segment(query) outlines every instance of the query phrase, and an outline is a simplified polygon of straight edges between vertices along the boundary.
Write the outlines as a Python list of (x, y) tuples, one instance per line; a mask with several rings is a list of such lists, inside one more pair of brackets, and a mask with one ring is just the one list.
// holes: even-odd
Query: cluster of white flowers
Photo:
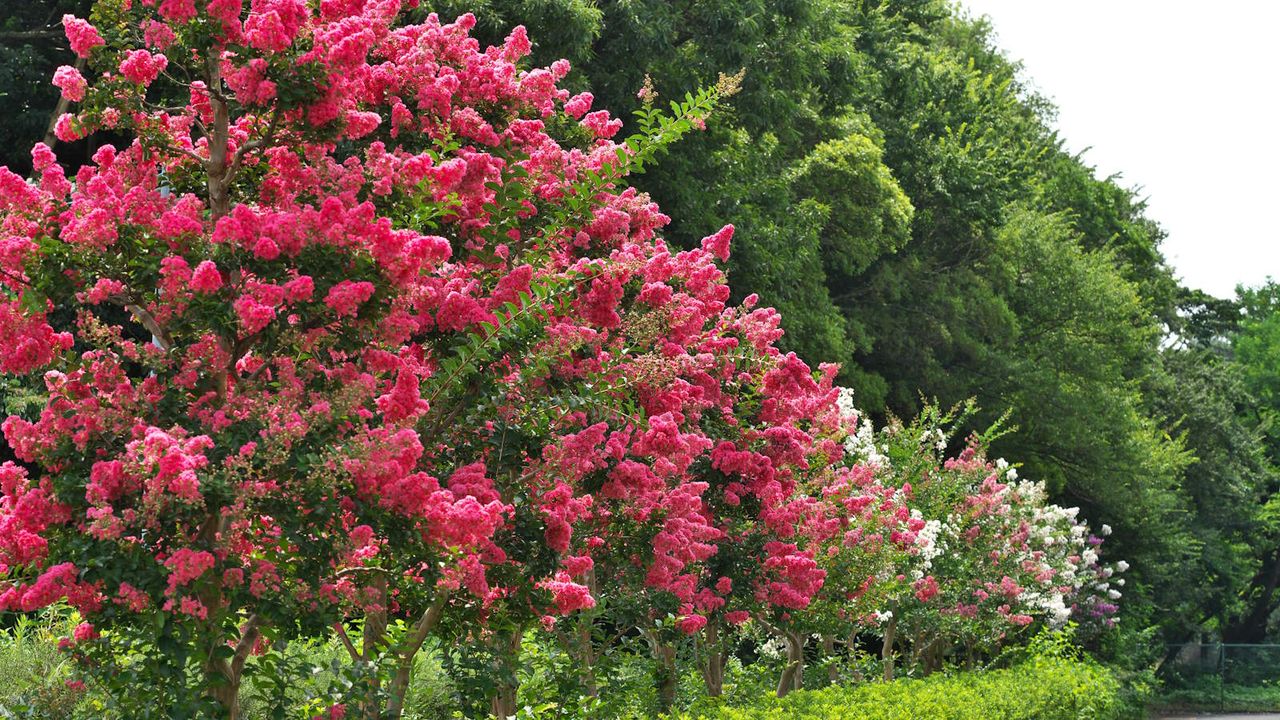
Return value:
[(1030, 607), (1038, 611), (1043, 615), (1050, 626), (1054, 628), (1062, 628), (1070, 619), (1073, 611), (1066, 603), (1066, 597), (1055, 589), (1047, 592), (1028, 591), (1023, 594), (1021, 599)]
[(760, 656), (768, 659), (775, 660), (783, 656), (785, 649), (784, 641), (779, 637), (771, 635), (768, 639), (759, 645), (758, 652)]
[[(973, 486), (948, 490), (968, 493), (981, 509), (978, 513), (953, 504), (945, 516), (928, 516), (931, 512), (913, 506), (918, 498), (929, 509), (939, 500), (948, 505), (954, 500), (945, 494), (929, 498), (930, 471), (896, 479), (890, 501), (908, 504), (916, 541), (905, 566), (898, 564), (895, 572), (912, 587), (928, 575), (946, 582), (983, 573), (988, 565), (1001, 567), (992, 577), (972, 577), (985, 601), (994, 584), (1015, 587), (1016, 600), (1000, 611), (1037, 617), (1051, 627), (1062, 627), (1078, 612), (1082, 619), (1099, 618), (1110, 623), (1125, 580), (1112, 575), (1128, 569), (1128, 563), (1103, 564), (1087, 523), (1080, 518), (1080, 509), (1053, 504), (1045, 484), (1020, 478), (1016, 469), (1005, 458), (996, 459), (979, 474), (971, 473), (972, 465), (957, 464), (958, 474)], [(893, 423), (878, 432), (856, 409), (851, 390), (840, 388), (837, 404), (847, 430), (844, 446), (850, 460), (894, 472), (887, 457), (891, 444), (911, 443), (920, 453), (945, 452), (950, 440), (945, 428), (908, 426), (920, 434), (911, 438), (900, 423)], [(886, 623), (894, 614), (882, 610), (865, 617), (878, 624)], [(873, 572), (882, 583), (893, 574), (881, 567)], [(992, 562), (973, 565), (970, 558), (975, 551)], [(1103, 538), (1111, 533), (1111, 527), (1103, 525), (1096, 533)], [(959, 599), (946, 602), (968, 602), (961, 589), (953, 589)], [(909, 498), (903, 495), (907, 481), (916, 489)], [(982, 481), (997, 482), (995, 489)]]
[(1012, 482), (1018, 479), (1018, 475), (1016, 468), (1010, 467), (1009, 463), (1004, 458), (1000, 458), (995, 461), (995, 463), (997, 470), (1003, 473), (1007, 481)]
[(922, 442), (927, 443), (932, 442), (933, 446), (939, 451), (945, 451), (948, 443), (948, 439), (945, 433), (940, 429), (935, 429), (931, 432), (927, 432), (922, 438)]
[[(945, 550), (945, 544), (942, 538), (943, 523), (936, 519), (926, 520), (923, 528), (917, 533), (917, 543), (919, 550), (920, 565), (924, 571), (930, 570), (933, 564), (933, 560)], [(911, 513), (913, 518), (924, 519), (919, 510), (912, 509)]]
[(837, 406), (842, 416), (849, 422), (857, 422), (860, 417), (856, 432), (847, 435), (844, 444), (845, 451), (852, 457), (864, 463), (884, 468), (889, 468), (889, 460), (876, 445), (874, 428), (870, 420), (863, 417), (853, 404), (853, 392), (848, 388), (840, 387), (837, 398)]
[(837, 398), (837, 407), (842, 417), (852, 420), (856, 420), (860, 415), (854, 404), (853, 397), (853, 391), (849, 388), (839, 386)]
[(845, 443), (845, 450), (858, 459), (868, 464), (884, 468), (890, 467), (889, 458), (882, 453), (875, 443), (875, 435), (870, 419), (864, 419), (859, 426), (857, 433), (847, 437)]

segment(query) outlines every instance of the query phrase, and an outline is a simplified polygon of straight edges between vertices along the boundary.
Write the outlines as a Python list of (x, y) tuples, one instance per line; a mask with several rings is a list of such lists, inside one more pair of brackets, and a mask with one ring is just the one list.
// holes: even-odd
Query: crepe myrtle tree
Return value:
[(569, 65), (522, 69), (530, 41), (518, 27), (502, 46), (482, 50), (469, 35), (470, 15), (448, 25), (396, 0), (306, 3), (301, 0), (102, 2), (91, 19), (63, 18), (68, 38), (86, 68), (60, 67), (53, 80), (75, 109), (56, 124), (63, 141), (105, 129), (134, 136), (128, 148), (105, 146), (71, 179), (43, 144), (33, 149), (34, 180), (0, 170), (0, 323), (12, 340), (0, 350), (0, 369), (44, 394), (43, 408), (4, 421), (5, 437), (22, 463), (0, 467), (1, 607), (25, 612), (66, 601), (85, 618), (70, 650), (134, 717), (237, 716), (245, 673), (281, 673), (289, 666), (279, 651), (291, 639), (336, 636), (350, 653), (347, 682), (307, 700), (316, 712), (399, 717), (417, 652), (429, 636), (490, 635), (595, 604), (569, 551), (575, 525), (592, 516), (591, 487), (564, 480), (573, 445), (595, 417), (631, 417), (610, 434), (611, 452), (636, 455), (665, 471), (667, 430), (688, 421), (674, 395), (661, 410), (645, 398), (685, 371), (689, 395), (714, 394), (729, 340), (705, 343), (701, 329), (735, 314), (714, 259), (726, 257), (731, 227), (710, 237), (702, 250), (672, 254), (655, 234), (668, 218), (620, 181), (702, 120), (733, 80), (673, 104), (672, 116), (645, 107), (638, 136), (614, 143), (622, 123), (556, 86)]
[(1111, 626), (1123, 579), (1112, 577), (1128, 564), (1106, 564), (1100, 558), (1101, 537), (1091, 533), (1076, 509), (1050, 504), (1043, 484), (1018, 478), (1017, 469), (1002, 459), (989, 460), (985, 449), (998, 427), (970, 436), (958, 456), (947, 457), (953, 429), (972, 407), (945, 411), (929, 405), (911, 425), (896, 423), (860, 442), (862, 453), (875, 453), (885, 484), (900, 487), (911, 510), (921, 547), (900, 566), (895, 592), (890, 593), (880, 614), (886, 677), (892, 677), (895, 647), (907, 648), (924, 673), (939, 668), (944, 657), (960, 652), (969, 663), (1027, 634), (1031, 625), (1060, 628), (1071, 620), (1086, 626)]

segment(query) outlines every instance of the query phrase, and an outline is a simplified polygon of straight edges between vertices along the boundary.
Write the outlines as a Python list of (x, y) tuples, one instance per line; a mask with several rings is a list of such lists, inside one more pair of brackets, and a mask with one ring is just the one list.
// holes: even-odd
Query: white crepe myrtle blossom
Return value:
[(887, 445), (881, 450), (876, 444), (876, 439), (873, 424), (854, 406), (852, 389), (842, 387), (838, 388), (837, 406), (842, 417), (849, 423), (856, 423), (857, 430), (848, 434), (844, 442), (844, 450), (853, 458), (865, 464), (888, 469)]

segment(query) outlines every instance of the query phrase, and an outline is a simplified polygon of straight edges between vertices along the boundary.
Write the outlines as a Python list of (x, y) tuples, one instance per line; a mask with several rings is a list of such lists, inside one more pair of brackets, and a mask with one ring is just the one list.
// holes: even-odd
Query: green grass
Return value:
[(1179, 686), (1166, 687), (1152, 704), (1154, 710), (1243, 712), (1280, 712), (1280, 683), (1255, 685), (1222, 684), (1217, 676), (1206, 676)]

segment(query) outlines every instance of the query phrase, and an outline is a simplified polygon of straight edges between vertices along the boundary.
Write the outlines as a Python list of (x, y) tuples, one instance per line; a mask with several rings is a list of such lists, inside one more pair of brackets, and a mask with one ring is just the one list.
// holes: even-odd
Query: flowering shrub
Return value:
[[(1058, 629), (1071, 620), (1087, 624), (1114, 625), (1115, 600), (1125, 580), (1111, 577), (1128, 566), (1102, 564), (1099, 554), (1100, 537), (1090, 534), (1075, 508), (1065, 508), (1049, 503), (1043, 484), (1019, 479), (1016, 470), (1003, 460), (989, 461), (985, 455), (986, 438), (974, 435), (958, 457), (944, 458), (956, 418), (929, 407), (912, 425), (893, 424), (880, 435), (881, 468), (896, 479), (885, 481), (903, 489), (918, 521), (920, 550), (902, 566), (902, 590), (891, 601), (895, 630), (908, 640), (917, 660), (935, 667), (954, 644), (970, 654), (995, 650), (1036, 622)], [(894, 643), (887, 641), (886, 654)]]

